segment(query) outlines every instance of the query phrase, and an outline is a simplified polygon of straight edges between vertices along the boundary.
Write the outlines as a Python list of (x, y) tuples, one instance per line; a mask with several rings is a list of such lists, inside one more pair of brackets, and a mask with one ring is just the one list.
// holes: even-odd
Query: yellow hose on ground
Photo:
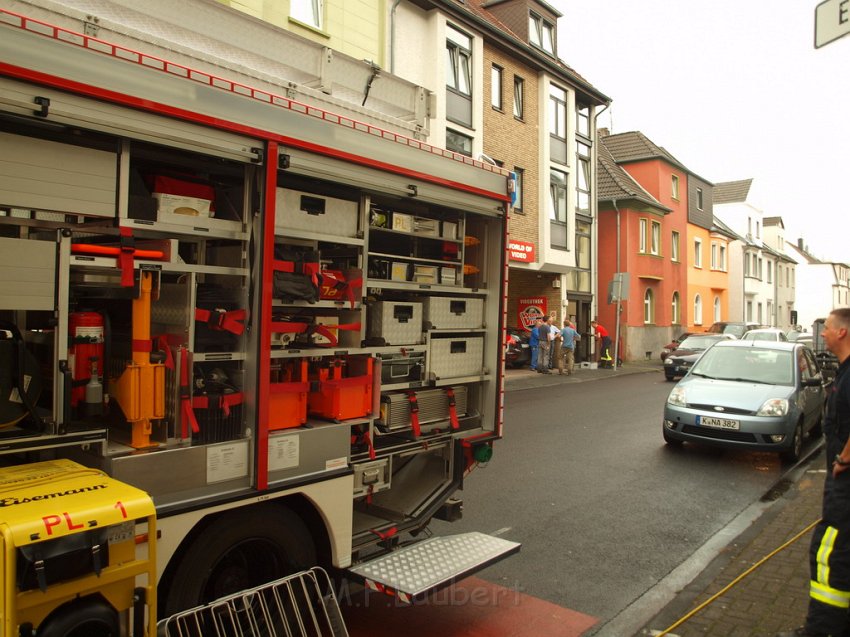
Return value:
[(707, 606), (723, 595), (739, 582), (771, 558), (797, 541), (815, 527), (822, 519), (818, 519), (809, 525), (792, 538), (770, 553), (754, 564), (717, 593), (693, 609), (670, 626), (655, 636), (657, 637), (663, 637), (695, 615)]

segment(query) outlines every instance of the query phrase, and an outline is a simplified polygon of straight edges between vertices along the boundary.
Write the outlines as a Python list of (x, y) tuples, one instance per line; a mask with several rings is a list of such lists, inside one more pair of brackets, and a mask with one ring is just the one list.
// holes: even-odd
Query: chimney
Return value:
[(610, 131), (607, 127), (603, 127), (601, 128), (597, 128), (597, 136), (598, 138), (602, 138), (606, 137), (610, 135)]
[(798, 238), (797, 246), (801, 251), (804, 250), (803, 238), (801, 237)]

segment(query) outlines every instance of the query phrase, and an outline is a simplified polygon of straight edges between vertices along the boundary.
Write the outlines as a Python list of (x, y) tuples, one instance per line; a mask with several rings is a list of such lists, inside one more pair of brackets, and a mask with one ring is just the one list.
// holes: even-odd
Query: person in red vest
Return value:
[(595, 320), (590, 324), (594, 331), (594, 337), (596, 342), (597, 358), (597, 362), (600, 367), (611, 367), (612, 363), (611, 346), (612, 342), (608, 332), (604, 327)]

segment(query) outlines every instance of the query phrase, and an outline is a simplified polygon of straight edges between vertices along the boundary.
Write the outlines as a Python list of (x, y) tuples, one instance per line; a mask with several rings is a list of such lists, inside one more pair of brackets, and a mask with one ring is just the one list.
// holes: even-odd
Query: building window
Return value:
[(702, 325), (703, 321), (702, 316), (702, 302), (700, 294), (696, 294), (694, 298), (694, 325)]
[(459, 31), (451, 26), (447, 26), (446, 57), (447, 67), (446, 71), (447, 83), (447, 111), (446, 115), (449, 120), (468, 126), (472, 125), (472, 77), (471, 72), (472, 41), (471, 37)]
[(702, 211), (704, 206), (703, 201), (703, 192), (702, 188), (696, 188), (696, 205), (698, 210)]
[(590, 110), (588, 106), (578, 105), (576, 111), (576, 133), (590, 139)]
[(759, 325), (763, 324), (763, 305), (760, 301), (757, 304), (757, 321)]
[(519, 119), (523, 119), (524, 115), (524, 81), (522, 78), (515, 76), (514, 81), (513, 116)]
[(752, 301), (747, 301), (746, 306), (746, 320), (752, 322), (753, 320), (753, 305)]
[(719, 253), (720, 259), (719, 266), (722, 271), (726, 272), (726, 246), (720, 244), (719, 249)]
[(654, 298), (653, 291), (647, 287), (644, 298), (644, 324), (650, 324), (654, 322)]
[(758, 260), (757, 277), (759, 280), (763, 280), (763, 265), (764, 261), (763, 259), (759, 257)]
[(756, 221), (756, 238), (760, 238), (760, 222), (758, 221)]
[(549, 121), (550, 143), (550, 160), (567, 165), (567, 95), (566, 90), (550, 84), (549, 97)]
[(639, 253), (647, 253), (647, 229), (648, 223), (646, 218), (640, 218), (639, 221)]
[(680, 315), (680, 298), (678, 292), (674, 292), (672, 296), (671, 311), (671, 323), (675, 325), (680, 324), (681, 320)]
[(518, 167), (514, 167), (515, 178), (516, 198), (514, 206), (514, 210), (521, 212), (523, 207), (524, 193), (524, 169)]
[(694, 267), (698, 268), (702, 268), (702, 241), (698, 238), (694, 240)]
[(318, 29), (323, 29), (323, 0), (290, 0), (290, 17), (302, 23)]
[(773, 264), (770, 260), (767, 263), (767, 282), (768, 284), (772, 283), (773, 279)]
[(717, 248), (718, 248), (717, 244), (713, 243), (711, 245), (711, 251), (710, 255), (711, 263), (711, 269), (717, 269), (718, 263), (718, 252)]
[(568, 245), (567, 238), (567, 175), (561, 171), (555, 170), (550, 170), (550, 239), (551, 247), (561, 249), (567, 249)]
[(576, 211), (583, 214), (590, 215), (591, 195), (590, 187), (591, 181), (591, 160), (590, 156), (591, 152), (591, 147), (587, 144), (577, 141), (577, 148), (576, 195)]
[(676, 175), (672, 175), (671, 188), (671, 195), (673, 199), (678, 200), (679, 198), (679, 177)]
[(446, 148), (454, 152), (471, 157), (472, 155), (472, 138), (456, 131), (450, 129), (446, 129)]
[(676, 231), (673, 231), (671, 237), (671, 259), (674, 263), (679, 261), (679, 247), (680, 233)]
[(554, 25), (531, 11), (529, 15), (529, 38), (532, 45), (542, 49), (553, 56), (555, 52)]
[(589, 219), (585, 220), (577, 219), (575, 235), (576, 268), (572, 270), (572, 277), (570, 290), (589, 293), (591, 289), (591, 223)]
[(493, 65), (491, 71), (491, 106), (496, 109), (501, 111), (503, 107), (502, 94), (503, 84), (502, 86), (503, 69), (496, 65)]
[(767, 301), (767, 324), (770, 326), (775, 326), (775, 322), (773, 318), (773, 305), (772, 301)]
[(719, 296), (714, 296), (714, 316), (713, 321), (717, 322), (722, 320), (721, 315), (721, 302)]
[(651, 226), (651, 233), (650, 250), (652, 255), (660, 255), (661, 251), (661, 224), (656, 221), (652, 221)]

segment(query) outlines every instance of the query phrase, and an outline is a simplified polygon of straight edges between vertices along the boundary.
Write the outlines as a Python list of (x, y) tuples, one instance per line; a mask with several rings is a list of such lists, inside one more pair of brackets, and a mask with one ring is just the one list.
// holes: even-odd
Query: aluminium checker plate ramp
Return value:
[(476, 532), (472, 532), (451, 536), (430, 538), (394, 551), (350, 568), (349, 572), (362, 581), (368, 589), (395, 595), (402, 601), (409, 603), (462, 579), (498, 561), (516, 553), (520, 550), (521, 544)]

